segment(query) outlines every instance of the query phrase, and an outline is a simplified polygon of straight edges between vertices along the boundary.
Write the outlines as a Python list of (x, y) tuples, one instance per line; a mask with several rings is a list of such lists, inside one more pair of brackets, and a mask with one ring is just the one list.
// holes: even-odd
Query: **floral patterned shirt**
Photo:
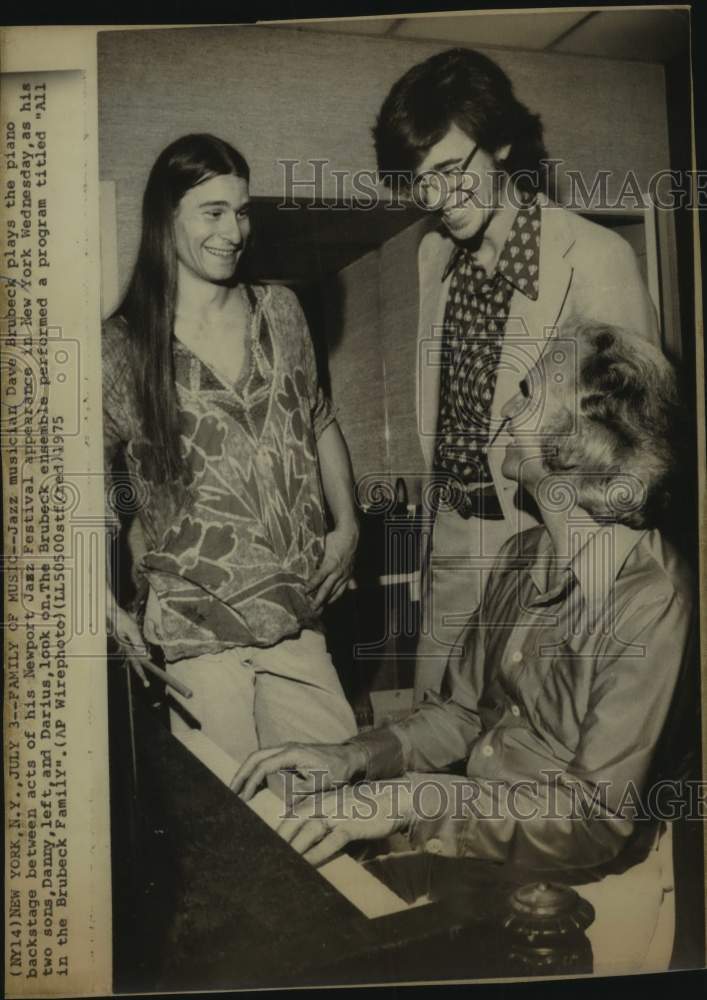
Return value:
[(316, 441), (335, 416), (318, 383), (314, 354), (304, 315), (293, 292), (279, 286), (252, 286), (247, 289), (253, 311), (243, 371), (236, 384), (230, 383), (175, 339), (173, 353), (182, 431), (181, 444), (190, 484), (182, 500), (172, 486), (156, 484), (151, 478), (147, 451), (141, 428), (130, 358), (129, 330), (121, 317), (108, 320), (103, 331), (103, 393), (106, 466), (109, 470), (118, 449), (122, 446), (147, 546), (138, 568), (161, 602), (164, 657), (171, 661), (244, 645), (270, 646), (306, 627), (320, 627), (306, 588), (324, 554), (325, 520)]

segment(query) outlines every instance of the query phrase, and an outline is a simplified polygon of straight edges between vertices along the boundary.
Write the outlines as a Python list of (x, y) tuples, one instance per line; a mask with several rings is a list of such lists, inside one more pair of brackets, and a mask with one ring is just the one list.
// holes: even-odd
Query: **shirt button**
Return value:
[(513, 652), (510, 658), (510, 661), (515, 664), (522, 662), (523, 656), (522, 652), (519, 649)]
[(486, 757), (491, 757), (494, 753), (494, 748), (489, 743), (482, 748), (482, 755)]
[(519, 707), (515, 704), (513, 704), (510, 709), (513, 716), (518, 717), (520, 716), (521, 712)]
[(433, 837), (426, 841), (425, 846), (425, 851), (428, 853), (438, 855), (443, 853), (443, 845), (441, 839)]

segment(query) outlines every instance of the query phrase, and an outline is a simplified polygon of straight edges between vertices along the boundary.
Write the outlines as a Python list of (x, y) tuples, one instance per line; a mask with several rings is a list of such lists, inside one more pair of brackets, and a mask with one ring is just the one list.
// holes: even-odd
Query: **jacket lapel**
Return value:
[[(554, 329), (566, 317), (573, 274), (570, 257), (574, 235), (568, 223), (567, 212), (540, 195), (542, 209), (539, 294), (535, 302), (516, 290), (513, 296), (502, 350), (492, 408), (491, 437), (498, 426), (503, 405), (516, 393), (518, 383), (541, 356)], [(427, 245), (421, 248), (419, 275), (419, 309), (417, 371), (417, 410), (420, 445), (428, 470), (432, 468), (439, 401), (439, 385), (443, 324), (451, 274), (442, 282), (441, 277), (454, 247), (453, 240), (435, 232), (426, 238)], [(501, 468), (506, 442), (501, 434), (489, 454), (489, 464), (506, 516), (519, 514), (512, 503), (518, 485), (502, 477)]]
[(434, 232), (426, 238), (428, 244), (420, 258), (419, 277), (419, 311), (417, 365), (417, 413), (420, 444), (426, 467), (430, 470), (433, 464), (438, 410), (443, 325), (447, 298), (451, 281), (451, 274), (442, 282), (442, 275), (454, 247), (452, 240)]
[[(534, 302), (518, 291), (513, 294), (501, 355), (491, 412), (491, 439), (501, 423), (503, 406), (517, 393), (519, 383), (542, 356), (559, 323), (568, 316), (570, 292), (573, 278), (570, 253), (575, 238), (568, 224), (566, 211), (542, 198), (539, 294)], [(504, 514), (515, 531), (534, 523), (520, 514), (514, 503), (518, 483), (504, 477), (501, 469), (508, 437), (501, 433), (488, 453), (489, 465)], [(521, 517), (518, 527), (513, 523)]]

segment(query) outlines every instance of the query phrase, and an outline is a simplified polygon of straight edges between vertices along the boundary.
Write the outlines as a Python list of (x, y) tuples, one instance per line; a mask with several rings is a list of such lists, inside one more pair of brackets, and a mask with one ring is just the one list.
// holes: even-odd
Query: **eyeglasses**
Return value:
[(424, 172), (414, 179), (407, 192), (408, 199), (418, 207), (432, 212), (440, 208), (446, 203), (447, 199), (461, 187), (462, 181), (471, 163), (479, 148), (479, 143), (476, 143), (464, 161), (459, 165), (443, 171), (430, 170)]

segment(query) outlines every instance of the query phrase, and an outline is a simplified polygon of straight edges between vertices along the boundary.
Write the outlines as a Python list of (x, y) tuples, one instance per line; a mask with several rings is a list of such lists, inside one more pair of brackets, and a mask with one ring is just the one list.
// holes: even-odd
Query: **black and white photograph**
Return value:
[(704, 798), (700, 629), (700, 522), (704, 485), (701, 306), (695, 220), (706, 195), (694, 157), (690, 8), (677, 6), (480, 10), (216, 25), (96, 29), (97, 171), (100, 313), (92, 333), (100, 405), (90, 420), (102, 448), (105, 527), (105, 731), (109, 798), (111, 990), (119, 994), (621, 976), (704, 968), (705, 962)]

